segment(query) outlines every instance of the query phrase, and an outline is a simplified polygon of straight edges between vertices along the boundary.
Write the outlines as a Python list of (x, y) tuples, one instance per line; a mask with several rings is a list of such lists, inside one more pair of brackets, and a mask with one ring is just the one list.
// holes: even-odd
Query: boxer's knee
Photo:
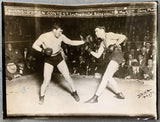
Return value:
[(102, 78), (102, 81), (107, 81), (109, 78), (110, 77), (106, 74), (104, 74)]
[(45, 79), (44, 78), (44, 82), (43, 80), (42, 86), (47, 87), (49, 85), (50, 81), (51, 80)]
[(68, 81), (71, 81), (72, 79), (70, 75), (68, 74), (70, 73), (65, 73), (67, 74), (63, 74), (64, 78)]

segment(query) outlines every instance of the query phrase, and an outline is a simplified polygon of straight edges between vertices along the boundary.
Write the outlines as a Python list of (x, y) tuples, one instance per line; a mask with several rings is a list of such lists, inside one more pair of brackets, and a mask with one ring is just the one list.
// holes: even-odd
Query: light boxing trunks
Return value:
[(61, 51), (60, 51), (55, 54), (49, 57), (46, 57), (45, 59), (45, 63), (48, 63), (54, 66), (57, 66), (63, 59), (62, 54), (61, 56)]

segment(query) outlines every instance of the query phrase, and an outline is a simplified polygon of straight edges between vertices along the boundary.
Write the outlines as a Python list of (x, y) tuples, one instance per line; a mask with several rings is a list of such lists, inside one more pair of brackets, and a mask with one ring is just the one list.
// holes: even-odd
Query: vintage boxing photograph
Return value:
[(2, 6), (3, 8), (3, 41), (3, 103), (4, 117), (37, 117), (114, 117), (124, 118), (129, 117), (134, 118), (157, 119), (157, 62), (156, 58), (158, 50), (157, 49), (157, 2), (133, 2), (123, 3), (79, 5), (62, 5), (33, 3), (3, 2)]

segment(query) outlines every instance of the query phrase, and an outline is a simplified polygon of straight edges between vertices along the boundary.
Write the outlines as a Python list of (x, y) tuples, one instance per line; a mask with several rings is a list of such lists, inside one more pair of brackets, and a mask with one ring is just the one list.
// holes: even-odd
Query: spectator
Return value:
[(138, 62), (134, 62), (133, 61), (132, 66), (129, 71), (128, 73), (130, 73), (124, 78), (127, 79), (143, 79), (143, 75), (142, 72), (143, 74), (142, 70), (139, 69), (139, 65)]
[(152, 52), (150, 56), (150, 60), (151, 58), (155, 64), (156, 60), (156, 50), (154, 49), (152, 49)]
[(13, 62), (14, 52), (12, 45), (10, 44), (11, 43), (7, 44), (7, 47), (5, 51), (5, 55), (6, 63), (9, 61), (10, 63), (10, 61)]
[(96, 62), (95, 57), (91, 57), (91, 61), (89, 67), (89, 75), (94, 75), (97, 69), (96, 66), (97, 65)]
[(6, 66), (6, 79), (9, 80), (13, 80), (11, 79), (15, 78), (22, 76), (19, 74), (17, 66), (13, 63), (11, 62), (12, 63), (7, 63)]
[(140, 51), (140, 52), (138, 53), (142, 55), (144, 60), (147, 60), (147, 55), (146, 48), (147, 47), (143, 46)]
[(128, 58), (126, 59), (128, 59), (125, 64), (128, 68), (130, 68), (132, 64), (132, 62), (133, 62), (137, 59), (134, 59), (132, 54), (130, 54), (132, 53), (128, 54)]
[(148, 54), (152, 52), (151, 49), (151, 44), (148, 42), (147, 41), (145, 45), (146, 49), (146, 53)]
[(153, 60), (151, 59), (149, 59), (147, 63), (149, 64), (143, 68), (143, 70), (144, 74), (143, 72), (144, 78), (146, 80), (151, 80), (153, 77), (154, 72), (153, 65)]
[(85, 75), (86, 73), (86, 63), (84, 58), (82, 57), (84, 56), (79, 56), (79, 60), (78, 73), (81, 75)]
[(144, 59), (142, 54), (139, 54), (138, 57), (138, 62), (140, 69), (144, 69), (142, 68), (144, 67), (146, 63), (146, 59)]
[(146, 49), (146, 59), (147, 61), (150, 57), (152, 53), (151, 44), (148, 42), (147, 41), (145, 45)]
[(127, 74), (128, 73), (130, 68), (132, 67), (130, 66), (129, 68), (126, 64), (125, 58), (122, 63), (120, 65), (118, 71), (113, 75), (116, 77), (121, 78), (125, 78)]
[(132, 48), (129, 53), (130, 54), (132, 55), (133, 59), (136, 59), (137, 56), (135, 55), (137, 54), (135, 50), (135, 49)]
[(29, 53), (28, 48), (24, 48), (23, 55), (24, 61), (27, 60)]
[(15, 63), (19, 63), (23, 61), (23, 57), (19, 50), (17, 49), (15, 49), (15, 51), (13, 55), (14, 55), (13, 60)]

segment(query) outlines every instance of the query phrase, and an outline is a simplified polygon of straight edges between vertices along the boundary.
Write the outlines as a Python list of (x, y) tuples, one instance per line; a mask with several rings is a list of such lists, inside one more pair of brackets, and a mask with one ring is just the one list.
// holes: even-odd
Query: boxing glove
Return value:
[(114, 45), (110, 45), (108, 46), (109, 52), (113, 52), (117, 46), (115, 43)]
[(52, 48), (44, 48), (46, 49), (42, 49), (42, 53), (46, 55), (47, 56), (51, 56), (53, 52)]

